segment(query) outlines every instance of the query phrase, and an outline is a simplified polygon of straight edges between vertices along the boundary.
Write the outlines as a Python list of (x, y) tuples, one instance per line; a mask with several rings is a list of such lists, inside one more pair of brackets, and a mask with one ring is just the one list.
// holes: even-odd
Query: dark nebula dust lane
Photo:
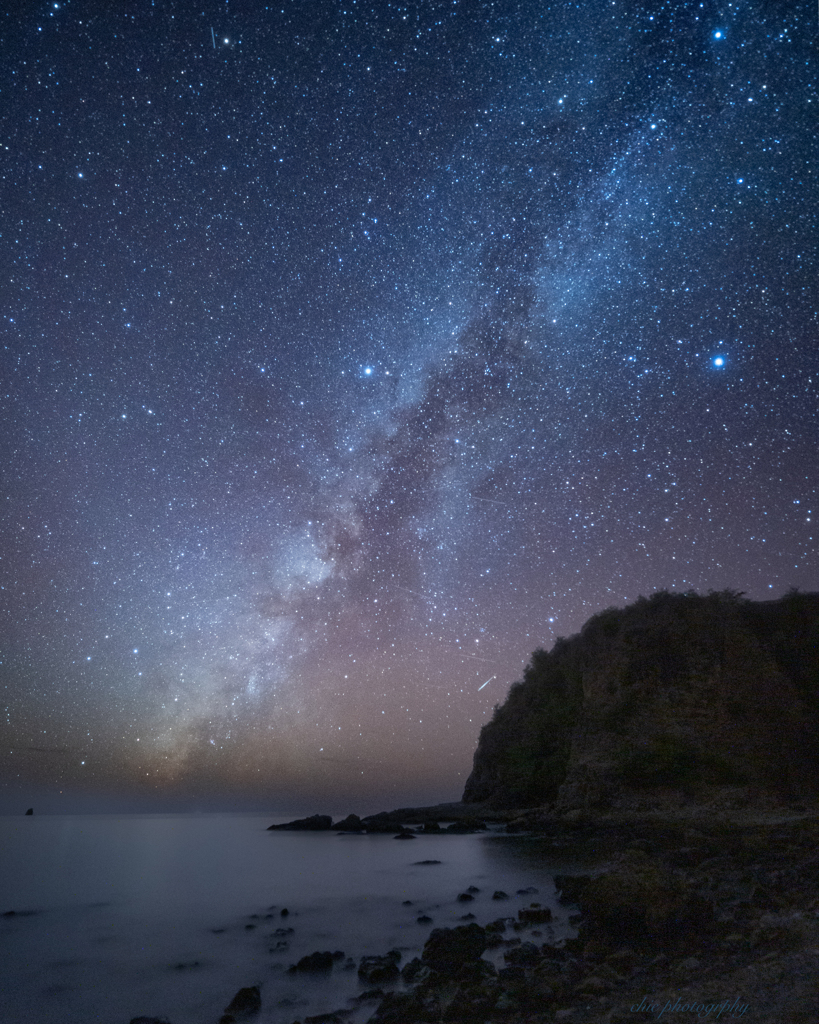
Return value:
[(815, 256), (815, 12), (808, 4), (540, 3), (293, 4), (159, 4), (129, 12), (76, 0), (33, 4), (2, 19), (2, 383), (0, 549), (3, 716), (0, 768), (4, 806), (34, 791), (61, 807), (80, 794), (120, 800), (358, 810), (459, 797), (481, 726), (534, 649), (576, 631), (592, 613), (657, 590), (739, 590), (756, 599), (819, 587), (816, 533), (818, 365)]

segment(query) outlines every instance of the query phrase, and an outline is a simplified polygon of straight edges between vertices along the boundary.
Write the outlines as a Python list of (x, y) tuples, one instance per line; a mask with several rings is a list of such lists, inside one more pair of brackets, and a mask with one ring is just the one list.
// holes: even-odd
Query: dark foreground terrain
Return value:
[[(421, 957), (403, 963), (400, 950), (363, 958), (357, 968), (362, 992), (349, 1004), (328, 1013), (300, 1019), (300, 1024), (341, 1024), (366, 1005), (370, 1024), (552, 1024), (627, 1024), (642, 1021), (746, 1020), (767, 1024), (815, 1024), (819, 1019), (819, 809), (771, 807), (762, 811), (731, 811), (699, 806), (668, 813), (553, 816), (535, 809), (507, 822), (507, 831), (540, 835), (562, 860), (583, 859), (585, 872), (555, 878), (563, 901), (577, 908), (577, 937), (552, 945), (542, 941), (542, 926), (552, 918), (549, 909), (536, 903), (521, 908), (515, 917), (500, 917), (485, 928), (474, 923), (432, 930)], [(212, 1024), (252, 1021), (259, 1003), (258, 989), (243, 990), (221, 1017), (216, 1007)], [(329, 969), (316, 953), (315, 970)], [(303, 964), (307, 984), (312, 965)]]
[[(452, 1021), (533, 1024), (544, 1022), (624, 1024), (631, 1021), (747, 1020), (775, 1024), (813, 1024), (819, 1020), (819, 814), (808, 810), (726, 813), (700, 807), (687, 813), (549, 821), (536, 813), (511, 825), (550, 835), (557, 849), (594, 852), (602, 859), (588, 874), (557, 877), (563, 899), (579, 906), (578, 936), (557, 947), (541, 944), (514, 929), (527, 921), (500, 920), (485, 930), (471, 924), (472, 934), (437, 936), (438, 948), (448, 938), (451, 949), (448, 962), (436, 952), (434, 932), (420, 961), (405, 965), (402, 974), (413, 983), (404, 990), (385, 994), (370, 1020), (375, 1024)], [(480, 956), (480, 945), (503, 946), (506, 966), (497, 971)], [(319, 1021), (344, 1020), (342, 1014)]]

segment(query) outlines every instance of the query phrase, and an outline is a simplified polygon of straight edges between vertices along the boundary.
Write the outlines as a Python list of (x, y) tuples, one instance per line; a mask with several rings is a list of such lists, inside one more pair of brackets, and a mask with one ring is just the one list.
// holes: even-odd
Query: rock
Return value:
[(25, 816), (32, 816), (34, 812), (33, 813), (33, 808), (28, 808), (25, 813)]
[(327, 971), (331, 969), (333, 964), (334, 959), (337, 959), (331, 951), (316, 951), (303, 957), (294, 965), (290, 967), (290, 972), (306, 972)]
[(641, 850), (633, 849), (625, 852), (612, 870), (589, 880), (578, 897), (591, 927), (620, 944), (624, 940), (634, 945), (677, 941), (693, 928), (700, 934), (713, 920), (713, 914), (705, 901), (686, 891), (682, 885)]
[(527, 942), (511, 948), (504, 953), (504, 959), (508, 964), (518, 966), (533, 966), (539, 962), (541, 954), (539, 948), (533, 943)]
[(393, 980), (399, 976), (398, 964), (403, 956), (399, 950), (393, 949), (383, 956), (365, 956), (361, 959), (358, 970), (358, 976), (367, 983), (387, 982)]
[(280, 913), (281, 918), (282, 917), (287, 917), (289, 916), (289, 912), (288, 908), (283, 908)]
[(239, 990), (225, 1010), (225, 1015), (242, 1016), (248, 1016), (259, 1012), (261, 1008), (261, 1001), (260, 990), (258, 986), (252, 986), (243, 988)]
[(418, 838), (413, 832), (409, 830), (403, 830), (393, 837), (401, 840), (414, 839)]
[(552, 922), (552, 913), (549, 907), (542, 907), (538, 904), (533, 904), (528, 908), (521, 908), (518, 912), (518, 918), (521, 924), (535, 924)]
[(464, 1024), (472, 1024), (483, 1021), (489, 1014), (502, 994), (501, 986), (496, 981), (487, 983), (469, 984), (460, 985), (446, 1009), (443, 1020), (447, 1022), (464, 1022)]
[(353, 997), (353, 1001), (358, 1002), (358, 1003), (383, 999), (385, 993), (383, 989), (378, 988), (367, 990), (357, 996)]
[(430, 968), (423, 963), (419, 958), (416, 957), (409, 961), (405, 964), (400, 973), (403, 980), (407, 983), (419, 983), (429, 977), (430, 972)]
[(339, 1010), (313, 1016), (307, 1016), (304, 1020), (304, 1024), (342, 1024), (350, 1014), (350, 1011), (346, 1009)]
[(422, 829), (424, 833), (428, 833), (437, 834), (443, 831), (437, 821), (428, 821), (423, 824)]
[(462, 892), (457, 897), (457, 901), (462, 902), (466, 902), (474, 900), (474, 896), (468, 892)]
[(130, 1024), (171, 1024), (166, 1018), (161, 1018), (150, 1016), (140, 1016), (131, 1019)]
[(414, 863), (415, 866), (436, 865), (441, 864), (441, 860), (429, 859), (425, 859)]
[(354, 814), (349, 814), (347, 817), (332, 825), (333, 830), (337, 831), (354, 832), (362, 832), (364, 828), (361, 818)]
[(432, 923), (433, 919), (425, 914), (421, 915), (417, 918), (417, 923), (421, 924), (425, 924)]
[(485, 929), (474, 923), (451, 929), (434, 929), (426, 943), (422, 955), (422, 961), (434, 970), (446, 975), (455, 975), (463, 964), (478, 960), (487, 947)]
[(504, 900), (509, 898), (508, 894), (502, 890), (497, 890), (493, 893), (492, 898), (494, 900)]
[(431, 1019), (424, 1015), (424, 1008), (420, 992), (416, 988), (405, 992), (390, 992), (386, 994), (377, 1008), (373, 1016), (369, 1019), (368, 1024), (407, 1024), (414, 1021)]
[(269, 826), (267, 830), (298, 830), (315, 831), (330, 830), (332, 827), (332, 818), (328, 815), (323, 815), (317, 814), (307, 818), (299, 819), (283, 824)]

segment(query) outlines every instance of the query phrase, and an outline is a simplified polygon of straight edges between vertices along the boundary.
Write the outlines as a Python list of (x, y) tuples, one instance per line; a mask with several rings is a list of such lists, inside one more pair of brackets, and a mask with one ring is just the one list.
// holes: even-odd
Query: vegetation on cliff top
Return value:
[(513, 684), (506, 699), (483, 728), (463, 797), (465, 802), (482, 802), (496, 808), (553, 805), (599, 807), (615, 805), (624, 794), (670, 788), (694, 797), (713, 786), (744, 786), (786, 799), (804, 799), (819, 795), (819, 595), (793, 592), (774, 602), (750, 602), (732, 591), (702, 595), (661, 592), (621, 609), (609, 609), (591, 618), (576, 637), (558, 640), (550, 652), (535, 651), (521, 681)]

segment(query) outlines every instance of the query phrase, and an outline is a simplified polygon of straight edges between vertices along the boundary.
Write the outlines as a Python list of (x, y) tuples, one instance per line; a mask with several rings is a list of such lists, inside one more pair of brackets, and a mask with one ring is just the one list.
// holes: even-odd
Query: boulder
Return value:
[(631, 849), (624, 852), (612, 870), (588, 880), (578, 894), (578, 899), (591, 927), (621, 946), (624, 941), (634, 945), (654, 945), (658, 943), (676, 942), (695, 929), (701, 939), (702, 931), (713, 923), (713, 912), (706, 902), (685, 889), (680, 882), (641, 850)]
[(521, 908), (518, 912), (518, 919), (521, 924), (535, 924), (552, 922), (552, 913), (549, 907), (542, 907), (538, 904), (533, 903), (529, 908)]
[(308, 972), (327, 971), (331, 969), (335, 958), (333, 952), (327, 951), (316, 951), (303, 957), (294, 965), (290, 968), (290, 972)]
[(315, 815), (302, 819), (297, 819), (287, 823), (269, 826), (267, 830), (300, 830), (313, 831), (330, 830), (332, 827), (332, 818), (328, 815), (315, 814)]
[(260, 990), (258, 986), (253, 986), (240, 989), (233, 998), (231, 1002), (225, 1009), (225, 1015), (234, 1017), (234, 1018), (252, 1015), (259, 1012), (261, 1008), (261, 1001)]
[(456, 975), (462, 966), (475, 961), (480, 958), (487, 946), (485, 929), (474, 923), (452, 929), (436, 928), (432, 932), (424, 947), (421, 960), (428, 966), (439, 973), (452, 976)]
[(358, 976), (367, 983), (387, 982), (396, 979), (399, 975), (398, 964), (403, 956), (399, 950), (393, 949), (383, 956), (362, 956), (358, 970)]
[(33, 815), (33, 808), (28, 808), (25, 813), (25, 816), (29, 816)]

